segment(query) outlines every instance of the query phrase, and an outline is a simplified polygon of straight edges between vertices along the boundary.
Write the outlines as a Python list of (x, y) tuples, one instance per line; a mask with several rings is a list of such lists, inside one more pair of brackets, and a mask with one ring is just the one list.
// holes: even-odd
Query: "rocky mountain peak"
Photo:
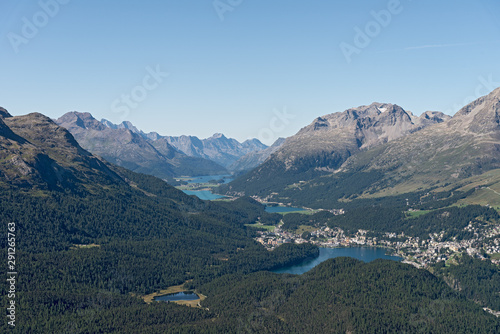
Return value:
[(323, 128), (327, 128), (329, 125), (329, 124), (326, 118), (321, 117), (317, 117), (313, 122), (313, 130), (316, 131), (317, 131)]
[(146, 139), (151, 141), (155, 141), (161, 139), (162, 137), (161, 135), (156, 132), (152, 132), (146, 133), (141, 130), (140, 130), (130, 122), (128, 121), (124, 121), (118, 125), (113, 123), (108, 120), (104, 119), (101, 119), (101, 123), (105, 125), (108, 128), (116, 130), (117, 129), (126, 129), (139, 135)]
[(488, 95), (481, 97), (470, 103), (458, 111), (453, 117), (447, 126), (468, 131), (473, 133), (482, 134), (489, 132), (498, 132), (500, 129), (500, 88), (497, 88)]
[(435, 111), (426, 111), (419, 117), (423, 120), (428, 120), (432, 121), (436, 123), (441, 123), (451, 119), (451, 116), (445, 114), (441, 112)]
[[(374, 102), (371, 104), (348, 109), (342, 112), (333, 113), (316, 118), (310, 125), (300, 130), (295, 139), (288, 140), (284, 147), (289, 145), (296, 146), (300, 145), (304, 150), (313, 151), (322, 150), (321, 145), (332, 145), (337, 148), (337, 142), (341, 142), (350, 141), (363, 149), (389, 141), (419, 130), (427, 126), (447, 120), (447, 116), (441, 113), (434, 113), (428, 112), (422, 117), (418, 117), (395, 104)], [(308, 141), (312, 144), (303, 144)]]
[(83, 150), (68, 130), (58, 125), (50, 118), (40, 113), (31, 113), (26, 115), (13, 117), (5, 119), (5, 123), (18, 135), (28, 140), (33, 144), (43, 144), (53, 148), (57, 147), (62, 148), (66, 148), (77, 154), (85, 155), (89, 155), (89, 153)]
[[(28, 189), (46, 189), (55, 190), (60, 189), (85, 191), (86, 187), (81, 184), (92, 184), (92, 187), (117, 181), (122, 182), (119, 176), (112, 171), (107, 164), (83, 149), (76, 141), (69, 131), (57, 125), (52, 119), (39, 113), (32, 113), (27, 115), (4, 118), (0, 118), (0, 167), (0, 181), (15, 187), (24, 187)], [(75, 118), (75, 115), (68, 115), (67, 118)], [(12, 145), (13, 139), (17, 144)]]
[(228, 139), (223, 135), (225, 134), (220, 133), (216, 133), (209, 138), (207, 139)]
[(10, 115), (10, 114), (5, 108), (1, 107), (0, 108), (0, 118), (5, 118), (12, 117), (12, 115)]
[(92, 129), (100, 131), (104, 130), (107, 127), (94, 118), (90, 113), (86, 112), (80, 112), (72, 111), (74, 112), (69, 112), (63, 115), (63, 116), (56, 120), (57, 124), (58, 124), (68, 129), (73, 128)]
[(106, 126), (107, 127), (113, 129), (117, 129), (117, 125), (111, 122), (110, 121), (103, 118), (100, 122)]
[(263, 183), (278, 183), (287, 175), (293, 175), (292, 180), (299, 181), (305, 179), (304, 172), (332, 172), (338, 170), (347, 159), (356, 154), (401, 138), (427, 127), (445, 121), (448, 117), (440, 113), (427, 112), (423, 117), (419, 117), (395, 104), (375, 102), (369, 105), (365, 105), (318, 117), (309, 125), (303, 128), (295, 135), (287, 138), (280, 148), (274, 153), (261, 165), (251, 172), (247, 180), (253, 178), (267, 181)]
[(316, 118), (312, 123), (312, 124), (302, 129), (301, 132), (306, 133), (312, 131), (331, 131), (332, 129), (351, 128), (365, 129), (374, 126), (381, 126), (382, 124), (395, 125), (400, 122), (413, 123), (415, 116), (410, 112), (408, 112), (399, 106), (391, 104), (375, 102), (367, 106), (366, 105), (355, 108), (348, 109), (343, 112), (330, 114)]
[(242, 147), (254, 151), (259, 151), (268, 148), (268, 146), (264, 144), (259, 140), (255, 138), (251, 139), (248, 139), (241, 143)]
[(129, 121), (124, 121), (118, 126), (121, 127), (131, 130), (131, 131), (136, 133), (140, 133), (140, 131)]

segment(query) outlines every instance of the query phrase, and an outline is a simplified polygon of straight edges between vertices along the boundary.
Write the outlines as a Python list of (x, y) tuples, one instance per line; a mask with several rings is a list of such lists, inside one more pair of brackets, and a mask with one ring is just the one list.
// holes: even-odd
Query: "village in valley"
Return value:
[[(366, 230), (359, 230), (353, 235), (347, 235), (341, 228), (335, 227), (322, 226), (310, 232), (285, 231), (282, 227), (282, 221), (278, 226), (264, 231), (258, 231), (259, 236), (255, 239), (269, 250), (271, 250), (284, 243), (311, 243), (326, 248), (362, 246), (386, 248), (390, 254), (402, 257), (404, 262), (413, 265), (418, 268), (424, 268), (441, 261), (448, 261), (458, 254), (466, 253), (471, 256), (490, 261), (500, 266), (500, 225), (493, 226), (486, 230), (478, 227), (471, 223), (464, 229), (474, 234), (474, 238), (454, 241), (443, 240), (444, 232), (429, 235), (429, 239), (423, 241), (418, 237), (407, 236), (403, 233), (399, 234), (388, 232), (374, 236)], [(344, 214), (344, 210), (335, 210), (334, 214)]]

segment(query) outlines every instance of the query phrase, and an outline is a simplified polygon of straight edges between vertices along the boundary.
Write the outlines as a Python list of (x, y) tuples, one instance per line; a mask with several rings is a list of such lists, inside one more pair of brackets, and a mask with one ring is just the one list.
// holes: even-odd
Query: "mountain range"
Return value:
[(371, 192), (385, 194), (394, 194), (435, 188), (440, 189), (451, 189), (457, 185), (465, 186), (464, 190), (470, 189), (467, 184), (490, 186), (499, 181), (492, 175), (493, 171), (500, 168), (500, 87), (486, 96), (481, 97), (460, 109), (453, 117), (447, 121), (427, 128), (408, 136), (353, 157), (342, 166), (342, 171), (357, 171), (361, 172), (376, 171), (384, 175), (381, 179), (374, 183), (371, 188)]
[(240, 143), (234, 139), (225, 137), (222, 133), (216, 133), (211, 137), (201, 140), (193, 136), (181, 136), (177, 137), (167, 136), (159, 139), (156, 141), (165, 141), (179, 150), (190, 156), (203, 158), (212, 160), (229, 169), (235, 162), (248, 153), (261, 151), (267, 148), (267, 146), (263, 144), (257, 139), (250, 139)]
[[(500, 93), (499, 89), (465, 106), (452, 117), (436, 111), (428, 111), (417, 117), (398, 105), (387, 103), (374, 103), (319, 117), (295, 135), (285, 139), (281, 138), (269, 148), (256, 139), (240, 142), (220, 134), (204, 139), (191, 136), (162, 136), (155, 132), (145, 133), (127, 121), (117, 125), (105, 120), (98, 121), (87, 113), (69, 112), (55, 122), (68, 129), (83, 148), (113, 163), (135, 171), (155, 175), (172, 181), (174, 177), (196, 175), (222, 174), (231, 171), (243, 174), (231, 183), (220, 187), (219, 191), (232, 195), (254, 195), (273, 201), (306, 205), (317, 207), (349, 198), (372, 198), (428, 191), (469, 191), (474, 187), (489, 188), (500, 181), (500, 174), (494, 171), (499, 168), (498, 100)], [(490, 204), (480, 200), (481, 193), (493, 191), (480, 188), (473, 196), (476, 204)], [(489, 202), (500, 201), (487, 196)]]
[[(168, 147), (170, 146), (191, 157), (201, 158), (213, 161), (229, 170), (238, 171), (234, 166), (238, 166), (237, 161), (247, 154), (256, 154), (262, 151), (261, 155), (267, 158), (266, 151), (268, 147), (257, 139), (248, 139), (241, 143), (232, 138), (228, 138), (223, 134), (217, 133), (210, 137), (205, 139), (200, 139), (195, 136), (189, 136), (185, 135), (179, 136), (162, 136), (155, 132), (146, 133), (136, 128), (132, 123), (125, 121), (117, 125), (103, 118), (100, 122), (112, 129), (127, 129), (141, 136), (152, 143), (156, 147)], [(254, 165), (250, 165), (253, 169), (258, 163)]]
[(220, 190), (233, 194), (255, 195), (279, 202), (293, 202), (316, 206), (328, 199), (329, 203), (350, 198), (372, 198), (432, 190), (439, 191), (461, 190), (468, 191), (474, 185), (488, 186), (498, 182), (496, 175), (489, 174), (481, 181), (479, 176), (499, 168), (499, 149), (500, 145), (499, 108), (500, 88), (465, 106), (452, 117), (436, 112), (427, 112), (418, 117), (396, 105), (376, 103), (320, 117), (291, 137), (266, 161), (261, 165), (227, 185), (222, 186)]
[(151, 142), (139, 134), (126, 127), (110, 128), (93, 118), (91, 114), (87, 113), (70, 112), (57, 119), (56, 123), (69, 130), (82, 147), (114, 164), (124, 167), (133, 171), (153, 175), (171, 181), (173, 177), (187, 175), (202, 175), (224, 173), (226, 169), (210, 160), (190, 157), (169, 145), (153, 146)]
[[(54, 121), (69, 130), (82, 147), (114, 164), (124, 167), (133, 171), (153, 175), (174, 182), (173, 178), (181, 176), (189, 176), (225, 174), (230, 170), (249, 169), (256, 167), (261, 161), (269, 156), (273, 151), (256, 139), (247, 140), (241, 143), (234, 139), (226, 137), (222, 134), (214, 134), (211, 138), (201, 139), (194, 136), (162, 136), (155, 132), (146, 133), (136, 128), (132, 123), (125, 121), (120, 124), (115, 124), (105, 119), (98, 121), (89, 113), (69, 112)], [(251, 159), (245, 156), (246, 162), (239, 163), (238, 160), (246, 155), (258, 154), (259, 158)]]
[(297, 182), (303, 182), (322, 175), (334, 173), (352, 156), (419, 131), (428, 126), (446, 121), (451, 117), (439, 112), (427, 112), (418, 117), (397, 105), (380, 103), (372, 103), (371, 105), (354, 108), (316, 118), (311, 124), (303, 128), (295, 135), (287, 138), (280, 148), (265, 162), (247, 174), (231, 183), (228, 190), (256, 195), (270, 194)]

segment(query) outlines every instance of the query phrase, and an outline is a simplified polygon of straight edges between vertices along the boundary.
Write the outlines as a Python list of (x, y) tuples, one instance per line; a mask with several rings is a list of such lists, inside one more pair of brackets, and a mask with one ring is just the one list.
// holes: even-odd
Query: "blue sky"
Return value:
[(452, 114), (469, 101), (487, 93), (500, 84), (500, 2), (493, 0), (460, 1), (394, 0), (378, 1), (286, 0), (164, 0), (152, 1), (53, 0), (31, 1), (22, 0), (0, 2), (0, 104), (15, 115), (37, 111), (56, 118), (69, 111), (91, 112), (98, 119), (105, 118), (116, 123), (127, 119), (145, 131), (156, 131), (164, 135), (194, 135), (204, 138), (220, 132), (239, 140), (256, 137), (269, 144), (278, 137), (290, 136), (319, 116), (374, 102), (395, 103), (419, 115), (426, 110), (437, 110)]

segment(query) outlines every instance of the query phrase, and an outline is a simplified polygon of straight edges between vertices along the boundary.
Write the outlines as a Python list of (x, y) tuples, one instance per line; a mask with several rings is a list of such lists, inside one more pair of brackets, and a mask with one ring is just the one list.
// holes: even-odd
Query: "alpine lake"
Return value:
[(188, 291), (185, 291), (181, 292), (175, 293), (154, 297), (154, 301), (168, 302), (183, 301), (199, 300), (200, 298), (196, 293)]
[(232, 175), (226, 174), (224, 175), (213, 175), (190, 177), (181, 178), (178, 180), (187, 182), (187, 185), (182, 186), (178, 187), (178, 188), (188, 195), (193, 195), (203, 200), (215, 200), (227, 198), (225, 196), (213, 193), (212, 188), (222, 183), (228, 183), (233, 180)]
[(319, 256), (313, 259), (307, 259), (296, 265), (288, 266), (273, 270), (272, 272), (281, 274), (285, 273), (290, 274), (295, 274), (299, 275), (305, 273), (326, 260), (338, 257), (350, 257), (366, 262), (370, 262), (379, 259), (384, 259), (396, 261), (403, 261), (401, 257), (389, 255), (386, 254), (387, 250), (388, 249), (372, 247), (344, 247), (340, 248), (319, 248)]

